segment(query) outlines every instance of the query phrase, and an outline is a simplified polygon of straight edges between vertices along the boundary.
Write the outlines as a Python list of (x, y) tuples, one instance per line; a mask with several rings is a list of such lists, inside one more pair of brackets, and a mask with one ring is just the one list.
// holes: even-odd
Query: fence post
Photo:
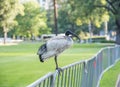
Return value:
[(108, 68), (110, 65), (110, 47), (108, 47)]
[(55, 87), (55, 84), (56, 76), (58, 73), (57, 69), (53, 75), (52, 74), (51, 80), (50, 87)]
[(119, 74), (117, 81), (116, 82), (116, 86), (114, 87), (120, 87), (120, 76)]
[(88, 72), (87, 67), (87, 61), (84, 61), (83, 63), (82, 72), (81, 83), (81, 87), (86, 87), (87, 83), (86, 81)]
[(118, 53), (119, 55), (119, 47), (120, 46), (116, 45), (115, 46), (116, 52), (115, 50), (116, 54), (116, 59), (120, 58), (119, 57)]

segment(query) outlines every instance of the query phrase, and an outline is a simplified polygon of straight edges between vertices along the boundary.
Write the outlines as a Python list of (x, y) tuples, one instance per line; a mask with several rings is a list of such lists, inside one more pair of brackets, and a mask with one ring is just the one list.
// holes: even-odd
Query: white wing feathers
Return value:
[(70, 47), (73, 43), (71, 40), (69, 42), (69, 38), (65, 36), (61, 37), (62, 36), (59, 37), (58, 35), (57, 37), (50, 40), (46, 43), (47, 51), (48, 52), (46, 52), (41, 56), (45, 59), (49, 58), (55, 55), (57, 55), (64, 51), (66, 49)]

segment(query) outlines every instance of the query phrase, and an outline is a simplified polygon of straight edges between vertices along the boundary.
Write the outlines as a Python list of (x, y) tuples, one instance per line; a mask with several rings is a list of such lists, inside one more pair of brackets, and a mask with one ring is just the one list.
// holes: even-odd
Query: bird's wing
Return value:
[(48, 41), (46, 45), (47, 45), (47, 48), (48, 52), (50, 50), (63, 50), (69, 47), (69, 44), (67, 39), (66, 36), (61, 36), (63, 37), (59, 36), (56, 36), (58, 37), (52, 38), (52, 39)]
[(59, 54), (72, 45), (71, 44), (70, 42), (69, 44), (68, 38), (65, 36), (61, 37), (60, 35), (60, 37), (58, 36), (56, 37), (51, 39), (46, 42), (46, 45), (47, 51), (45, 51), (42, 55), (42, 56), (44, 59), (45, 60), (49, 58)]
[(45, 44), (41, 45), (41, 47), (39, 49), (37, 54), (41, 55), (42, 54), (47, 51), (47, 49), (46, 44)]

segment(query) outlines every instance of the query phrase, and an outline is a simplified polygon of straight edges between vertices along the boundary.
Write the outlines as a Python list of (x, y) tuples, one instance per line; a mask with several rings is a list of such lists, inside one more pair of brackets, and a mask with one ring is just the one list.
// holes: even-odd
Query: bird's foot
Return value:
[(86, 75), (88, 72), (86, 68), (85, 71)]
[(59, 74), (64, 71), (60, 68), (56, 68), (56, 70), (58, 71), (58, 75)]

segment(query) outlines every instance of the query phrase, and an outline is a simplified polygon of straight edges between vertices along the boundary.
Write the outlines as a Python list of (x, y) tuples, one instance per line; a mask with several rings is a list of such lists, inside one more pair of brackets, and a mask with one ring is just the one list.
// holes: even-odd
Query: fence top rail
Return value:
[(61, 70), (64, 70), (73, 66), (81, 63), (85, 62), (85, 60), (83, 60), (76, 62), (65, 66), (61, 68), (63, 69)]
[(109, 47), (111, 46), (107, 47), (105, 47), (100, 49), (94, 56), (90, 58), (85, 60), (81, 60), (77, 62), (67, 65), (61, 68), (64, 70), (75, 65), (85, 62), (89, 61), (95, 57), (101, 52), (106, 49), (110, 48), (114, 48), (114, 46)]
[(110, 46), (102, 48), (98, 51), (95, 55), (88, 59), (85, 60), (88, 61), (89, 61), (96, 57), (97, 57), (98, 54), (104, 50), (110, 48), (108, 49), (116, 47), (117, 46), (117, 47), (120, 46), (120, 45), (113, 45), (114, 46)]
[(53, 75), (55, 73), (50, 72), (49, 73), (39, 79), (27, 86), (28, 87), (33, 87), (37, 86), (40, 82), (45, 80), (47, 78)]

